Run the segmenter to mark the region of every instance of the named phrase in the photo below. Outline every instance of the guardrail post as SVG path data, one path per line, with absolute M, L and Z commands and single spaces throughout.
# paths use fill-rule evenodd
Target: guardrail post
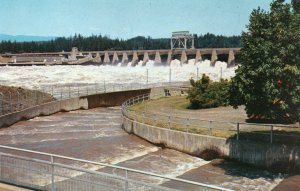
M 27 95 L 26 91 L 24 91 L 24 95 L 23 102 L 22 109 L 26 108 L 27 104 Z
M 41 93 L 41 103 L 45 102 L 44 101 L 44 96 L 45 90 L 46 89 L 42 88 Z
M 212 136 L 212 121 L 209 121 L 209 135 Z
M 125 181 L 124 190 L 127 191 L 128 189 L 128 170 L 125 170 Z
M 4 108 L 4 106 L 3 102 L 4 104 L 3 100 L 4 96 L 2 92 L 0 92 L 0 106 L 1 108 L 0 113 L 2 114 L 4 110 L 3 106 Z
M 0 153 L 0 180 L 2 180 L 2 155 Z
M 53 88 L 53 84 L 51 87 L 51 91 L 52 97 L 54 95 Z
M 87 86 L 86 91 L 86 95 L 88 96 L 89 95 L 89 91 Z
M 12 97 L 11 92 L 9 92 L 10 106 L 10 112 L 12 112 Z
M 240 129 L 240 125 L 241 124 L 237 123 L 237 133 L 236 140 L 239 141 L 239 137 Z
M 103 83 L 104 89 L 104 93 L 106 93 L 106 84 L 105 79 Z
M 62 89 L 59 90 L 61 90 L 60 95 L 60 100 L 62 100 Z
M 148 76 L 149 78 L 148 73 L 148 69 L 146 69 L 146 80 L 147 78 L 146 82 L 146 86 L 148 89 L 148 85 L 149 80 Z
M 273 143 L 273 125 L 271 125 L 270 128 L 270 143 Z
M 169 114 L 168 119 L 168 126 L 170 130 L 171 128 L 171 116 Z
M 36 90 L 35 93 L 35 97 L 36 101 L 35 99 L 35 105 L 39 105 L 39 103 L 38 94 Z
M 186 131 L 188 134 L 189 130 L 189 118 L 187 118 L 186 121 Z
M 80 96 L 79 85 L 77 83 L 77 92 L 79 98 Z
M 68 88 L 69 94 L 69 99 L 71 96 L 71 92 L 70 88 L 71 90 L 70 84 Z
M 137 115 L 136 111 L 134 111 L 133 118 L 134 121 L 137 121 Z
M 54 173 L 55 173 L 54 170 L 54 158 L 51 154 L 51 191 L 55 191 L 56 189 L 55 188 Z
M 17 105 L 16 110 L 19 110 L 20 106 L 20 94 L 18 90 L 17 93 Z

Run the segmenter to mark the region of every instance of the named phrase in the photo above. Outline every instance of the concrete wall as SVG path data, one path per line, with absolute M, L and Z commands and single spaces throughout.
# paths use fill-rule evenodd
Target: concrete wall
M 91 95 L 87 96 L 88 102 L 88 107 L 89 109 L 97 107 L 106 107 L 119 106 L 127 100 L 133 97 L 140 96 L 138 95 L 148 94 L 150 93 L 150 89 L 143 89 L 139 90 L 131 90 L 127 91 L 115 92 L 99 94 Z
M 256 166 L 270 169 L 276 171 L 282 172 L 293 171 L 300 172 L 300 161 L 299 157 L 300 153 L 300 146 L 289 146 L 281 144 L 259 143 L 242 141 L 230 140 L 223 138 L 194 134 L 161 128 L 148 125 L 133 121 L 123 116 L 123 129 L 129 133 L 132 133 L 155 144 L 162 144 L 169 148 L 181 151 L 192 155 L 199 156 L 203 151 L 208 149 L 217 150 L 221 155 L 238 161 Z
M 50 115 L 62 111 L 69 111 L 81 109 L 88 109 L 98 107 L 108 107 L 121 105 L 124 101 L 130 98 L 143 94 L 150 93 L 150 89 L 145 89 L 141 90 L 135 90 L 116 92 L 92 95 L 73 98 L 68 99 L 60 101 L 55 101 L 29 108 L 16 112 L 1 116 L 0 117 L 0 128 L 9 126 L 21 120 L 25 120 L 33 118 L 38 116 L 45 115 Z

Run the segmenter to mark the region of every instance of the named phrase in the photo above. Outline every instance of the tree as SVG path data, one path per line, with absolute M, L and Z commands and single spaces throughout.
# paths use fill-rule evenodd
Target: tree
M 253 11 L 250 17 L 250 23 L 248 27 L 248 32 L 242 33 L 242 47 L 240 56 L 240 60 L 242 64 L 236 71 L 236 76 L 232 79 L 232 83 L 230 89 L 230 104 L 237 108 L 240 105 L 245 105 L 247 114 L 250 119 L 267 120 L 285 122 L 293 122 L 300 121 L 300 29 L 300 19 L 297 13 L 291 9 L 291 5 L 284 2 L 284 0 L 276 0 L 271 3 L 271 8 L 269 12 L 264 11 L 259 8 Z
M 212 82 L 209 77 L 204 74 L 203 74 L 201 79 L 195 82 L 192 78 L 190 81 L 192 88 L 189 90 L 187 98 L 190 102 L 189 108 L 192 109 L 196 109 L 211 108 L 216 107 L 223 106 L 227 105 L 228 95 L 229 82 L 226 80 L 221 79 L 221 81 L 219 82 Z
M 292 0 L 292 4 L 293 8 L 296 13 L 300 14 L 300 0 Z

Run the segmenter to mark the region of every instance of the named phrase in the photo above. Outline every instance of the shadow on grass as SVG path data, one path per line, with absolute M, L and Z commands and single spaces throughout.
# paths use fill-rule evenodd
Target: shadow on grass
M 237 134 L 235 134 L 229 137 L 228 140 L 235 140 L 251 142 L 270 143 L 282 144 L 291 145 L 299 145 L 300 143 L 300 132 L 298 131 L 290 131 L 274 130 L 272 136 L 270 131 L 258 131 L 244 132 L 240 132 L 237 140 Z

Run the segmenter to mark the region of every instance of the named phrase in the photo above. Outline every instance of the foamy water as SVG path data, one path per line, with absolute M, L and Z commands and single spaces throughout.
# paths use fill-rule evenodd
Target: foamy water
M 5 85 L 19 86 L 31 88 L 35 88 L 43 86 L 58 84 L 71 84 L 78 83 L 82 84 L 101 83 L 105 82 L 110 83 L 128 84 L 133 83 L 144 84 L 149 83 L 160 83 L 167 82 L 171 79 L 172 82 L 183 82 L 187 81 L 191 78 L 195 79 L 198 77 L 200 78 L 203 73 L 209 75 L 211 79 L 218 80 L 222 77 L 223 78 L 228 79 L 234 76 L 236 67 L 227 68 L 227 62 L 216 62 L 215 66 L 210 66 L 210 60 L 195 63 L 195 59 L 191 59 L 187 64 L 180 64 L 180 60 L 173 60 L 169 66 L 154 66 L 154 61 L 149 61 L 144 67 L 141 60 L 136 66 L 132 67 L 130 62 L 127 66 L 121 66 L 121 63 L 116 66 L 106 65 L 98 65 L 100 66 L 92 65 L 73 65 L 67 66 L 63 65 L 55 66 L 8 66 L 0 67 L 0 84 Z

